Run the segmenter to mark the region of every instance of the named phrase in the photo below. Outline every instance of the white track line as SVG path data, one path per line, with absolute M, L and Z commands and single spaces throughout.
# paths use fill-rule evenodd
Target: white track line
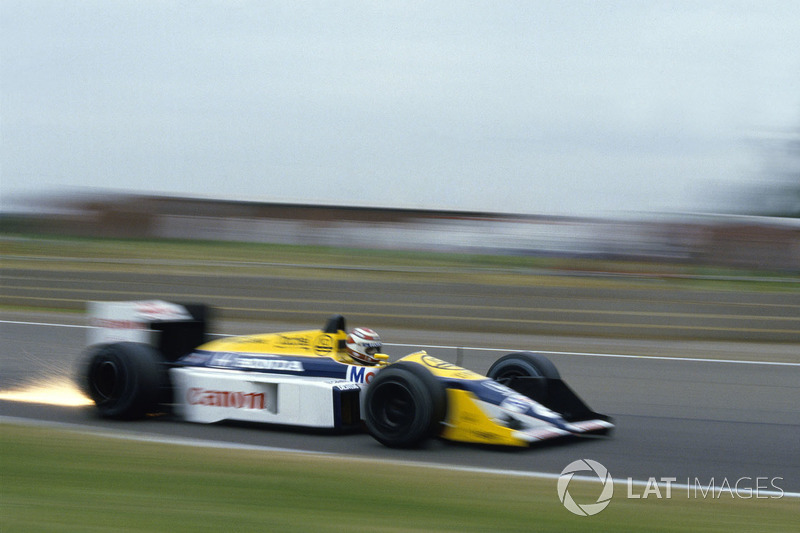
M 745 364 L 760 365 L 781 366 L 800 367 L 800 363 L 765 361 L 741 360 L 698 358 L 661 356 L 637 355 L 615 354 L 584 352 L 553 351 L 539 350 L 535 349 L 530 351 L 543 354 L 564 355 L 595 357 L 659 360 L 675 361 L 717 363 Z M 519 349 L 503 349 L 428 345 L 414 344 L 396 344 L 384 343 L 389 346 L 408 347 L 417 347 L 443 349 L 458 349 L 476 351 L 519 352 Z
M 560 474 L 541 472 L 452 465 L 441 463 L 389 459 L 347 455 L 339 453 L 301 450 L 287 448 L 225 442 L 211 440 L 180 437 L 163 437 L 134 432 L 118 431 L 112 432 L 85 425 L 36 420 L 0 415 L 0 424 L 12 424 L 39 427 L 49 427 L 102 437 L 122 440 L 204 448 L 244 450 L 274 453 L 286 453 L 309 456 L 317 456 L 331 459 L 351 462 L 374 463 L 397 466 L 423 468 L 480 474 L 519 477 L 549 480 L 559 480 Z M 779 491 L 759 491 L 760 496 L 775 499 L 786 498 L 800 498 L 800 492 Z M 614 484 L 651 489 L 654 481 L 634 480 L 624 480 L 614 480 Z M 671 490 L 689 491 L 697 488 L 697 485 L 672 483 Z M 601 482 L 597 477 L 575 475 L 572 479 L 585 482 Z M 667 487 L 664 483 L 658 483 L 659 489 Z M 716 498 L 721 497 L 723 493 L 727 495 L 727 491 L 722 491 Z
M 540 472 L 471 467 L 434 463 L 353 457 L 329 452 L 304 451 L 295 449 L 221 442 L 209 440 L 173 437 L 169 438 L 133 433 L 109 432 L 82 425 L 40 421 L 0 415 L 0 423 L 19 424 L 52 427 L 89 433 L 104 437 L 138 441 L 209 448 L 236 449 L 314 455 L 352 461 L 370 462 L 474 473 L 558 480 L 559 474 Z M 539 353 L 596 357 L 642 359 L 737 364 L 751 364 L 800 367 L 800 363 L 792 363 L 740 360 L 728 360 L 655 356 L 644 356 L 582 352 L 540 351 Z M 59 327 L 89 329 L 94 326 L 0 320 L 0 323 L 46 327 Z M 443 349 L 459 349 L 459 347 L 430 345 L 406 344 L 386 344 L 390 346 L 405 347 L 419 347 Z M 649 488 L 652 482 L 640 480 L 625 481 L 615 480 L 615 485 L 630 483 L 631 486 Z M 760 493 L 769 496 L 800 498 L 800 492 L 787 492 L 781 493 Z M 460 347 L 465 350 L 514 352 L 512 349 L 496 349 Z M 690 491 L 696 486 L 684 484 L 671 484 L 673 489 Z M 599 478 L 587 476 L 574 476 L 573 479 L 588 482 L 599 482 Z
M 5 320 L 0 320 L 0 323 L 4 324 L 21 325 L 28 325 L 46 327 L 60 327 L 71 328 L 88 329 L 94 326 L 83 325 L 67 324 L 52 323 L 34 322 L 21 321 Z
M 629 359 L 658 360 L 726 364 L 739 364 L 754 365 L 800 367 L 800 363 L 769 361 L 739 360 L 699 358 L 659 356 L 581 352 L 531 350 L 539 353 L 546 354 Z M 461 350 L 501 352 L 512 352 L 519 351 L 519 349 L 513 349 L 466 347 L 435 345 L 413 344 L 383 343 L 387 346 Z M 27 325 L 46 327 L 57 327 L 89 329 L 95 326 L 52 323 L 0 320 L 0 324 Z M 229 336 L 224 334 L 210 334 L 214 336 Z

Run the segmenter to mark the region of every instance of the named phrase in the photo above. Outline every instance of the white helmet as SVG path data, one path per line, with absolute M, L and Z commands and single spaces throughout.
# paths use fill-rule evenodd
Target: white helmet
M 359 362 L 370 365 L 376 364 L 380 361 L 372 356 L 380 352 L 382 345 L 379 335 L 374 330 L 367 328 L 355 328 L 347 335 L 346 342 L 347 351 L 350 356 Z

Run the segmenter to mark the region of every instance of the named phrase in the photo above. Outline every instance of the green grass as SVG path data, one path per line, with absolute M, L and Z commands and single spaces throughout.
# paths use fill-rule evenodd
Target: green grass
M 512 285 L 583 286 L 619 287 L 642 284 L 650 288 L 702 288 L 720 290 L 800 290 L 800 272 L 775 272 L 714 268 L 689 264 L 573 258 L 378 250 L 213 241 L 80 238 L 54 238 L 26 235 L 0 235 L 0 251 L 6 267 L 64 270 L 146 272 L 198 274 L 213 272 L 335 279 L 380 279 L 384 277 L 443 281 L 442 274 L 447 273 L 446 281 Z
M 255 451 L 201 448 L 113 439 L 67 431 L 5 424 L 0 426 L 0 532 L 76 532 L 363 531 L 368 532 L 423 531 L 725 531 L 795 531 L 799 516 L 797 499 L 744 499 L 689 500 L 685 498 L 625 500 L 622 484 L 608 509 L 593 517 L 572 516 L 557 500 L 555 480 L 459 472 L 329 457 Z M 572 484 L 569 491 L 578 499 L 582 489 Z M 531 463 L 535 465 L 535 452 L 531 450 Z

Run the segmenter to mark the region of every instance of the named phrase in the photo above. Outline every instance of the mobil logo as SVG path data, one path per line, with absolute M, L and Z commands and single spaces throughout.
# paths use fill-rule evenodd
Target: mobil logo
M 357 366 L 349 365 L 348 367 L 346 380 L 354 382 L 369 384 L 374 377 L 377 370 L 376 368 L 372 368 L 361 366 Z

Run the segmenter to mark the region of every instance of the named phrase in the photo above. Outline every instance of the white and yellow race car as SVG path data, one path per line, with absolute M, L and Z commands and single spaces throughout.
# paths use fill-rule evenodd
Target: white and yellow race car
M 540 354 L 525 352 L 509 354 L 494 362 L 485 377 L 419 350 L 391 363 L 387 355 L 375 354 L 376 365 L 365 365 L 352 358 L 345 348 L 345 319 L 339 315 L 330 318 L 323 329 L 207 339 L 207 308 L 160 301 L 92 302 L 88 305 L 92 324 L 86 361 L 82 370 L 84 385 L 102 417 L 130 419 L 169 411 L 188 421 L 202 423 L 236 421 L 337 430 L 365 428 L 376 440 L 390 447 L 414 447 L 433 437 L 462 442 L 508 446 L 527 446 L 535 442 L 572 435 L 607 434 L 615 427 L 611 419 L 591 410 L 561 379 L 555 366 Z

